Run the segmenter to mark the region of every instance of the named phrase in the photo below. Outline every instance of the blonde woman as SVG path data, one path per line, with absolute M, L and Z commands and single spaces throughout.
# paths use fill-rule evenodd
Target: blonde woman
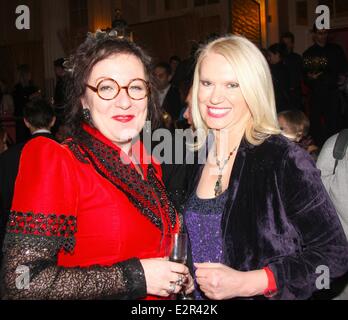
M 320 173 L 307 153 L 281 135 L 277 121 L 272 81 L 268 65 L 261 52 L 247 39 L 237 36 L 226 36 L 209 43 L 200 50 L 194 76 L 192 108 L 193 121 L 198 133 L 197 150 L 205 147 L 212 133 L 214 141 L 209 150 L 206 163 L 196 166 L 184 217 L 190 241 L 195 274 L 195 294 L 197 299 L 230 299 L 236 297 L 286 299 L 308 299 L 316 289 L 316 281 L 320 274 L 316 273 L 324 266 L 328 268 L 330 279 L 344 274 L 348 268 L 348 245 L 336 212 L 320 180 Z

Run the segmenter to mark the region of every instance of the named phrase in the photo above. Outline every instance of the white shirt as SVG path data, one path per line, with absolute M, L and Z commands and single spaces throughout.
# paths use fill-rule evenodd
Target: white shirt
M 51 134 L 51 131 L 47 129 L 39 129 L 35 131 L 32 133 L 32 135 L 42 133 L 47 133 Z
M 159 102 L 160 106 L 162 106 L 165 98 L 169 90 L 171 85 L 169 85 L 164 89 L 160 91 L 159 89 L 158 92 Z

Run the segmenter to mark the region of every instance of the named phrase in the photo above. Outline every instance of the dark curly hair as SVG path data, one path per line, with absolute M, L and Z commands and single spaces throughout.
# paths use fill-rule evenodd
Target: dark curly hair
M 68 71 L 69 77 L 67 88 L 67 102 L 65 114 L 65 124 L 69 135 L 78 135 L 81 131 L 81 125 L 83 121 L 81 99 L 85 93 L 86 89 L 86 83 L 90 75 L 93 68 L 98 62 L 116 54 L 132 54 L 140 60 L 144 67 L 145 74 L 150 85 L 150 94 L 148 102 L 148 118 L 151 122 L 152 128 L 157 128 L 160 122 L 160 111 L 157 102 L 155 90 L 152 90 L 154 82 L 153 76 L 151 72 L 152 68 L 151 58 L 138 46 L 134 43 L 125 38 L 118 38 L 110 33 L 102 32 L 88 33 L 86 40 L 80 45 L 76 51 L 64 64 L 65 69 Z
M 285 59 L 283 58 L 286 57 L 287 53 L 286 45 L 283 43 L 274 43 L 276 44 L 272 44 L 268 49 L 268 51 L 273 52 L 271 53 L 276 54 L 278 53 L 280 55 L 281 59 Z

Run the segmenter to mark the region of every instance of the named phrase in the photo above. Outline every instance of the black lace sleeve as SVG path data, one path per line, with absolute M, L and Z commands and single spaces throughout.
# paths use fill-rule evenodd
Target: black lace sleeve
M 8 233 L 5 238 L 4 249 L 4 259 L 1 274 L 1 295 L 3 299 L 33 299 L 37 300 L 46 299 L 136 299 L 146 296 L 146 283 L 142 266 L 138 259 L 132 259 L 118 263 L 108 267 L 100 266 L 91 266 L 87 268 L 68 268 L 57 266 L 57 254 L 62 248 L 62 242 L 53 237 L 47 237 L 31 235 Z

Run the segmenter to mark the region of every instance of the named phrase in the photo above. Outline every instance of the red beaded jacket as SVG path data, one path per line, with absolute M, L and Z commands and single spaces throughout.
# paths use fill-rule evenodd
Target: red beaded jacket
M 138 159 L 144 178 L 138 172 L 126 154 L 95 129 L 84 124 L 83 132 L 79 137 L 68 139 L 61 145 L 42 136 L 27 143 L 23 151 L 15 187 L 14 198 L 5 241 L 5 291 L 4 298 L 25 299 L 93 299 L 108 298 L 133 299 L 146 297 L 146 283 L 140 259 L 164 256 L 163 235 L 179 231 L 179 221 L 176 211 L 168 198 L 161 180 L 161 168 L 146 152 L 140 140 L 133 145 L 133 156 Z M 26 266 L 30 278 L 29 289 L 23 290 L 17 286 L 18 269 L 19 265 Z

